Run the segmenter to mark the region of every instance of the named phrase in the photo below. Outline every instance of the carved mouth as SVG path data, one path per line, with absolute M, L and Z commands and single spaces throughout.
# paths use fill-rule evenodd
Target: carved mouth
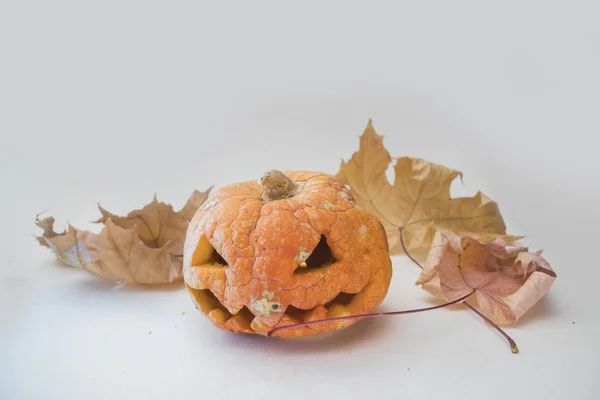
M 217 322 L 223 324 L 229 323 L 237 328 L 236 331 L 248 333 L 254 333 L 254 330 L 249 326 L 255 317 L 247 307 L 243 307 L 237 314 L 233 315 L 227 310 L 209 289 L 195 289 L 186 284 L 188 290 L 192 296 L 195 303 L 200 310 L 206 315 Z
M 231 314 L 226 308 L 209 289 L 196 289 L 186 285 L 197 306 L 204 314 L 208 316 L 216 322 L 226 325 L 233 330 L 242 333 L 256 333 L 251 324 L 256 316 L 245 306 L 237 314 Z M 334 307 L 347 307 L 357 295 L 342 292 L 324 306 L 328 310 Z M 285 314 L 291 319 L 296 322 L 304 322 L 307 315 L 311 310 L 303 310 L 290 305 L 286 309 Z
M 231 314 L 210 289 L 197 289 L 186 284 L 189 291 L 197 307 L 214 322 L 236 332 L 251 333 L 256 333 L 251 324 L 257 315 L 245 306 L 236 314 Z M 325 236 L 321 236 L 320 241 L 311 253 L 303 252 L 296 260 L 299 264 L 293 274 L 306 274 L 327 268 L 336 262 Z M 227 261 L 210 243 L 206 237 L 202 235 L 192 257 L 191 263 L 194 268 L 207 269 L 212 269 L 211 275 L 216 272 L 215 269 L 229 268 Z M 280 312 L 285 308 L 284 314 L 281 318 L 295 323 L 304 322 L 313 309 L 303 310 L 290 305 L 286 306 L 279 303 L 269 303 L 270 312 Z M 347 306 L 355 299 L 356 294 L 341 292 L 333 299 L 323 305 L 329 314 L 347 314 Z

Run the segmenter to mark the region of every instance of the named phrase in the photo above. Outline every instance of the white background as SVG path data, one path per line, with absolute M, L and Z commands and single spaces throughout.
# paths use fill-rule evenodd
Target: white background
M 600 337 L 598 237 L 600 193 L 599 135 L 600 131 L 600 28 L 597 1 L 515 1 L 327 2 L 158 2 L 7 1 L 0 4 L 0 222 L 0 399 L 133 399 L 194 398 L 208 399 L 337 398 L 420 399 L 596 399 L 600 390 Z M 453 187 L 455 195 L 472 194 L 479 189 L 499 202 L 511 234 L 526 234 L 533 249 L 541 249 L 560 276 L 545 299 L 508 332 L 517 340 L 522 354 L 512 355 L 503 339 L 467 311 L 458 309 L 364 321 L 340 333 L 292 341 L 226 334 L 212 327 L 195 309 L 181 285 L 151 289 L 117 287 L 55 262 L 51 253 L 33 241 L 35 214 L 48 208 L 62 230 L 66 223 L 96 230 L 97 202 L 117 214 L 145 205 L 155 194 L 180 208 L 193 189 L 258 178 L 266 169 L 309 169 L 335 173 L 342 158 L 350 158 L 369 117 L 394 156 L 409 155 L 425 158 L 463 171 L 466 179 Z M 392 288 L 381 309 L 390 310 L 428 306 L 435 301 L 413 284 L 420 271 L 402 257 L 396 257 Z

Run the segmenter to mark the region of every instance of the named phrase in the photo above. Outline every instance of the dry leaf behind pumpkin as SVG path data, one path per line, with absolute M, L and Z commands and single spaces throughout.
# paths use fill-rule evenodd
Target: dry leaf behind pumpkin
M 472 238 L 438 232 L 421 274 L 416 284 L 436 296 L 452 302 L 476 290 L 477 308 L 496 324 L 510 324 L 515 322 L 543 297 L 556 279 L 556 275 L 546 260 L 539 253 L 531 253 L 524 247 L 509 245 L 502 239 L 497 239 L 489 244 L 484 244 Z
M 505 235 L 506 228 L 496 203 L 480 192 L 473 197 L 457 198 L 450 198 L 450 185 L 461 173 L 455 170 L 417 158 L 405 157 L 398 158 L 394 167 L 395 179 L 393 185 L 387 181 L 386 170 L 392 159 L 383 145 L 383 137 L 377 134 L 370 120 L 361 138 L 359 149 L 348 162 L 342 162 L 337 178 L 349 186 L 358 204 L 378 217 L 385 227 L 392 253 L 399 254 L 403 252 L 400 243 L 401 229 L 408 249 L 426 249 L 430 246 L 436 231 L 440 229 L 462 235 Z
M 36 221 L 37 225 L 44 230 L 43 235 L 37 238 L 40 244 L 50 248 L 61 262 L 68 265 L 81 268 L 89 272 L 108 279 L 130 283 L 147 284 L 167 283 L 182 280 L 182 259 L 183 245 L 188 224 L 197 209 L 204 203 L 211 189 L 204 192 L 195 191 L 181 211 L 175 212 L 171 205 L 154 200 L 142 209 L 132 211 L 125 217 L 116 216 L 99 207 L 103 217 L 96 221 L 104 224 L 102 231 L 98 234 L 76 229 L 69 225 L 68 230 L 59 234 L 53 230 L 54 218 L 50 217 Z

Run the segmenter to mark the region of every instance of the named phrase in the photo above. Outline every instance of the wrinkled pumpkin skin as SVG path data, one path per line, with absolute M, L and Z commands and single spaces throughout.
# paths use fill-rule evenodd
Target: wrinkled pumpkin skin
M 386 295 L 391 281 L 392 269 L 386 234 L 379 220 L 356 205 L 349 191 L 332 176 L 308 171 L 285 171 L 285 175 L 295 184 L 296 190 L 289 198 L 267 201 L 263 199 L 265 189 L 258 180 L 226 186 L 214 192 L 196 213 L 189 226 L 185 242 L 183 267 L 186 286 L 197 307 L 218 328 L 239 333 L 264 334 L 273 328 L 306 321 L 372 312 L 382 301 Z M 276 332 L 274 336 L 297 337 L 345 328 L 359 320 L 358 319 L 316 324 L 306 327 L 286 329 Z M 324 237 L 333 257 L 333 262 L 315 266 L 302 265 Z

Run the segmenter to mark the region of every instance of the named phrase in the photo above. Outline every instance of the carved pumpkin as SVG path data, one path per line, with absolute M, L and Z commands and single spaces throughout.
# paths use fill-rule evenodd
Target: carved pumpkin
M 374 310 L 387 294 L 392 274 L 387 238 L 381 223 L 377 218 L 358 207 L 346 187 L 332 176 L 314 172 L 302 171 L 285 172 L 269 171 L 261 180 L 229 185 L 214 192 L 196 213 L 189 226 L 185 242 L 183 267 L 186 286 L 197 307 L 217 327 L 232 332 L 265 334 L 272 328 L 320 319 L 368 313 Z M 277 332 L 274 336 L 297 337 L 345 328 L 359 319 L 314 324 L 313 326 L 285 329 Z

